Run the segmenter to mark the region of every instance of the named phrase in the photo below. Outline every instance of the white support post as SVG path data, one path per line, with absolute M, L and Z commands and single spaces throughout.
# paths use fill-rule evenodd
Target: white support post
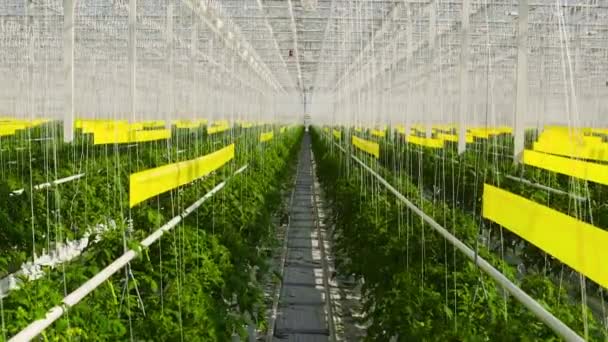
M 404 132 L 406 142 L 410 134 L 411 120 L 411 115 L 413 107 L 411 103 L 413 87 L 412 86 L 412 76 L 413 74 L 412 69 L 414 65 L 413 61 L 413 22 L 411 6 L 408 2 L 406 5 L 407 7 L 406 14 L 407 12 L 406 31 L 406 46 L 407 44 L 406 59 L 407 85 L 406 113 Z
M 542 132 L 546 118 L 547 108 L 548 90 L 550 86 L 547 81 L 547 65 L 544 46 L 544 40 L 541 36 L 541 52 L 540 87 L 539 91 L 541 92 L 541 109 L 537 115 L 537 121 L 536 123 L 537 133 L 539 136 Z
M 64 109 L 63 124 L 64 142 L 68 143 L 73 141 L 74 137 L 74 0 L 63 0 L 64 21 L 63 26 L 63 56 L 64 78 Z
M 128 29 L 129 34 L 128 47 L 129 75 L 129 100 L 130 122 L 136 121 L 135 114 L 136 116 L 136 33 L 137 11 L 137 0 L 129 0 Z
M 191 41 L 191 58 L 190 65 L 192 81 L 192 97 L 191 101 L 192 109 L 191 107 L 192 113 L 198 120 L 198 109 L 197 104 L 198 84 L 196 74 L 198 43 L 199 19 L 193 11 L 192 16 L 193 24 L 192 22 Z
M 168 129 L 171 127 L 171 118 L 173 117 L 175 109 L 174 98 L 174 88 L 173 65 L 173 3 L 169 1 L 167 4 L 166 33 L 167 59 L 168 68 L 167 73 L 168 79 L 169 77 L 168 88 L 168 99 L 169 107 L 166 113 L 166 119 L 165 123 Z
M 231 100 L 233 101 L 230 101 L 230 120 L 231 125 L 233 125 L 235 121 L 235 112 L 236 108 L 235 104 L 236 100 Z M 236 68 L 235 70 L 236 58 L 234 55 L 231 57 L 231 61 L 230 72 L 235 75 Z M 238 86 L 238 81 L 234 80 L 235 85 L 234 86 L 235 90 Z
M 428 40 L 429 48 L 428 73 L 427 94 L 428 97 L 426 102 L 428 106 L 426 116 L 426 137 L 431 139 L 432 133 L 432 128 L 435 111 L 433 107 L 435 104 L 435 83 L 434 85 L 435 79 L 433 69 L 433 65 L 435 53 L 436 23 L 436 15 L 437 5 L 435 0 L 431 0 L 429 7 L 429 42 Z
M 514 121 L 514 153 L 513 157 L 515 163 L 519 163 L 523 154 L 525 131 L 524 121 L 527 117 L 528 95 L 528 65 L 527 61 L 528 35 L 528 0 L 519 0 L 518 24 L 519 22 L 518 34 L 517 77 L 516 102 L 516 111 Z
M 468 86 L 469 80 L 468 65 L 470 52 L 469 49 L 470 43 L 469 30 L 470 0 L 463 0 L 462 15 L 461 41 L 460 76 L 460 105 L 458 117 L 458 154 L 464 153 L 466 149 L 466 118 L 468 109 L 469 91 Z

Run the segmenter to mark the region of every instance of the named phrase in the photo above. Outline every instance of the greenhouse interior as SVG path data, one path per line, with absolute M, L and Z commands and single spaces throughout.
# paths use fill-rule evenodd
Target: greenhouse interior
M 0 0 L 0 341 L 230 341 L 301 342 L 376 341 L 385 342 L 464 341 L 608 341 L 608 205 L 608 0 Z

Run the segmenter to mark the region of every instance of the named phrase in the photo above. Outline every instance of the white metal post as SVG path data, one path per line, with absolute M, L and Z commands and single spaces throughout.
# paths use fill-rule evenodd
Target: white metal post
M 518 49 L 517 68 L 516 111 L 514 121 L 514 162 L 518 163 L 521 159 L 524 148 L 524 142 L 525 130 L 524 121 L 527 117 L 528 95 L 528 75 L 527 50 L 528 46 L 527 42 L 528 38 L 528 0 L 519 0 L 519 6 L 518 21 L 519 25 L 518 34 Z
M 435 51 L 436 25 L 436 14 L 437 6 L 435 0 L 431 0 L 429 7 L 429 42 L 428 40 L 429 48 L 428 73 L 427 95 L 428 97 L 426 102 L 428 107 L 427 112 L 426 138 L 431 138 L 432 134 L 432 128 L 434 116 L 435 94 L 435 79 L 433 70 L 433 66 Z
M 541 109 L 537 115 L 537 122 L 536 124 L 537 134 L 541 134 L 543 129 L 546 118 L 547 108 L 548 90 L 550 86 L 549 82 L 547 82 L 547 69 L 546 52 L 544 48 L 541 48 L 541 72 L 540 81 L 541 103 Z M 544 40 L 541 36 L 541 47 L 544 47 Z
M 136 116 L 136 33 L 137 11 L 137 0 L 129 0 L 128 30 L 129 31 L 128 50 L 129 72 L 129 101 L 130 121 L 132 122 L 136 121 L 135 114 Z
M 63 56 L 64 78 L 65 83 L 64 86 L 64 108 L 63 125 L 64 141 L 68 143 L 73 141 L 74 137 L 74 0 L 63 0 L 64 21 L 63 26 Z
M 171 118 L 173 117 L 175 108 L 174 107 L 174 88 L 173 65 L 173 3 L 168 1 L 167 6 L 166 34 L 167 56 L 167 60 L 168 68 L 167 77 L 169 78 L 168 91 L 169 108 L 165 115 L 166 115 L 165 124 L 168 130 L 171 126 Z
M 198 119 L 197 102 L 198 88 L 198 84 L 196 74 L 196 66 L 198 46 L 198 37 L 199 23 L 199 19 L 193 11 L 192 16 L 193 24 L 192 22 L 191 43 L 191 61 L 190 69 L 191 67 L 192 87 L 192 97 L 191 101 L 192 105 L 192 114 Z
M 461 41 L 460 76 L 460 105 L 458 117 L 458 153 L 460 154 L 464 152 L 466 148 L 466 118 L 468 109 L 469 91 L 468 86 L 469 80 L 468 65 L 470 52 L 469 47 L 470 43 L 469 30 L 470 0 L 463 0 L 462 15 Z
M 404 132 L 405 140 L 407 141 L 410 132 L 411 122 L 411 115 L 413 107 L 411 103 L 413 87 L 412 86 L 412 69 L 414 65 L 413 60 L 413 22 L 411 6 L 408 2 L 406 5 L 407 7 L 406 14 L 407 12 L 406 31 L 406 50 L 406 58 L 407 86 L 406 113 Z

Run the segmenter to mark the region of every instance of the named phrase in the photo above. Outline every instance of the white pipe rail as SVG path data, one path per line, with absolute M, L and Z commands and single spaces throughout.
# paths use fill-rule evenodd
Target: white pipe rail
M 411 210 L 418 215 L 430 226 L 435 230 L 473 262 L 477 266 L 511 294 L 514 298 L 527 308 L 540 320 L 552 329 L 555 333 L 566 341 L 579 342 L 584 342 L 585 340 L 531 297 L 479 255 L 472 249 L 439 224 L 410 201 L 376 172 L 355 156 L 350 153 L 350 157 L 376 178 L 383 185 L 400 200 Z M 341 151 L 347 154 L 346 150 L 336 142 L 332 141 Z
M 46 317 L 33 322 L 20 332 L 9 340 L 9 342 L 16 342 L 29 341 L 33 339 L 37 336 L 72 307 L 79 303 L 81 300 L 107 280 L 115 273 L 121 269 L 129 262 L 137 256 L 139 252 L 134 250 L 130 249 L 121 256 L 74 291 L 69 294 L 63 299 L 62 304 L 52 308 L 47 312 Z M 141 245 L 146 248 L 150 246 L 164 234 L 169 231 L 206 201 L 223 188 L 231 177 L 217 185 L 202 197 L 191 205 L 180 214 L 172 219 L 143 240 L 141 241 Z M 245 165 L 234 173 L 232 177 L 237 175 L 246 169 L 249 165 Z
M 53 186 L 54 186 L 65 183 L 82 178 L 85 174 L 81 173 L 82 174 L 78 174 L 59 179 L 49 182 L 36 185 L 32 188 L 35 190 L 39 190 Z M 24 191 L 23 187 L 22 189 L 15 190 L 10 193 L 10 196 L 21 195 Z
M 108 231 L 116 228 L 116 224 L 112 219 L 106 224 L 98 224 L 88 229 L 81 238 L 73 240 L 68 240 L 64 243 L 60 242 L 56 243 L 56 248 L 45 253 L 39 256 L 34 255 L 31 261 L 27 261 L 22 264 L 19 270 L 0 278 L 0 299 L 8 296 L 10 292 L 21 287 L 23 276 L 30 282 L 37 280 L 47 274 L 47 268 L 55 268 L 59 265 L 68 262 L 81 255 L 90 245 L 101 241 L 101 236 Z M 90 240 L 94 236 L 96 237 Z

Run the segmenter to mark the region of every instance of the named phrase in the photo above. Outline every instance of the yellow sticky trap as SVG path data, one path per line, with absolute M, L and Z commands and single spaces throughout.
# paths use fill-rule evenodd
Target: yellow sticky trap
M 199 128 L 202 124 L 197 122 L 192 122 L 182 121 L 178 121 L 180 122 L 175 122 L 175 124 L 176 128 L 181 129 L 195 129 Z
M 93 134 L 93 144 L 96 145 L 106 144 L 123 143 L 128 143 L 130 139 L 130 132 L 128 123 L 120 124 L 106 124 L 98 125 L 91 127 L 91 131 Z
M 216 170 L 234 158 L 235 150 L 235 144 L 230 145 L 214 152 L 198 158 L 187 161 L 170 164 L 136 173 L 130 175 L 130 185 L 129 196 L 130 208 L 150 198 L 189 183 L 210 173 Z
M 489 132 L 483 129 L 470 129 L 468 133 L 467 131 L 467 135 L 470 135 L 474 137 L 479 138 L 485 139 L 489 138 L 490 134 Z
M 472 128 L 468 129 L 469 133 L 470 134 L 474 137 L 486 139 L 490 137 L 495 135 L 506 134 L 511 134 L 512 132 L 512 128 L 508 127 L 503 127 L 487 128 L 483 127 L 485 128 Z
M 152 120 L 150 121 L 146 121 L 142 122 L 143 127 L 146 128 L 161 128 L 165 126 L 165 122 L 161 120 Z
M 535 151 L 549 153 L 557 155 L 593 160 L 604 161 L 608 161 L 608 144 L 604 143 L 601 137 L 584 136 L 584 130 L 578 129 L 570 129 L 566 127 L 551 127 L 546 129 L 539 137 L 537 142 L 534 143 L 533 148 Z
M 604 135 L 608 135 L 608 128 L 591 128 L 589 129 L 590 133 Z
M 490 185 L 484 183 L 483 204 L 483 216 L 499 224 L 591 279 L 604 287 L 608 287 L 608 268 L 605 263 L 608 259 L 608 232 L 560 212 Z
M 7 118 L 4 120 L 0 120 L 0 136 L 8 136 L 13 135 L 19 130 L 23 130 L 37 126 L 50 121 L 51 120 L 43 119 L 26 120 L 18 119 L 11 119 Z
M 407 142 L 421 146 L 432 148 L 443 148 L 444 144 L 443 140 L 437 139 L 427 138 L 423 138 L 416 136 L 410 136 L 407 138 Z
M 448 132 L 448 133 L 457 127 L 453 125 L 435 125 L 434 127 L 433 125 L 433 130 L 439 132 Z
M 440 133 L 438 134 L 437 135 L 438 139 L 445 140 L 445 141 L 458 142 L 458 136 L 454 134 L 450 134 Z M 468 134 L 465 137 L 465 142 L 468 143 L 472 143 L 474 142 L 473 137 L 472 135 Z
M 386 135 L 386 131 L 382 130 L 372 129 L 371 132 L 372 135 L 378 137 L 384 138 Z
M 273 131 L 268 131 L 270 132 L 261 133 L 260 136 L 260 142 L 265 142 L 273 139 L 274 136 Z
M 132 123 L 128 126 L 130 131 L 143 130 L 144 128 L 144 127 L 143 123 Z
M 230 129 L 230 126 L 228 124 L 224 123 L 222 123 L 222 124 L 209 127 L 208 126 L 207 133 L 210 134 L 214 134 L 226 131 L 226 130 Z
M 333 131 L 333 135 L 336 139 L 340 140 L 341 138 L 341 131 L 337 130 L 334 129 Z
M 422 125 L 418 124 L 411 126 L 411 129 L 419 133 L 425 134 L 426 132 L 426 127 Z
M 172 123 L 179 129 L 196 129 L 207 123 L 207 119 L 198 119 L 196 120 L 174 120 Z
M 374 142 L 369 141 L 359 138 L 355 136 L 352 136 L 352 144 L 359 149 L 376 157 L 377 158 L 379 158 L 379 144 Z
M 15 134 L 17 130 L 22 130 L 28 128 L 23 124 L 19 124 L 11 123 L 3 124 L 0 124 L 0 136 L 9 136 Z
M 608 185 L 608 166 L 600 164 L 562 157 L 538 152 L 530 150 L 525 150 L 523 154 L 523 163 L 527 165 L 533 166 L 554 172 L 601 184 Z
M 149 130 L 135 131 L 131 132 L 130 142 L 146 142 L 160 140 L 165 140 L 171 138 L 171 131 L 166 129 L 160 129 L 158 130 Z

